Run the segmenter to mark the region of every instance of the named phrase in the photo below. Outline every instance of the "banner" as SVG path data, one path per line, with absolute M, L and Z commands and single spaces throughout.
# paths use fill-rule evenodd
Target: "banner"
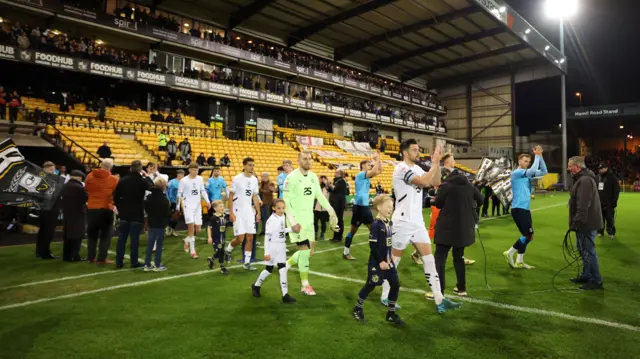
M 494 193 L 500 200 L 504 207 L 510 206 L 513 196 L 511 185 L 511 172 L 512 164 L 510 159 L 506 157 L 501 157 L 494 160 L 485 157 L 482 160 L 476 175 L 476 180 L 482 185 L 490 187 Z
M 302 146 L 307 146 L 322 147 L 323 145 L 323 140 L 322 138 L 307 136 L 300 136 L 296 135 L 296 141 Z
M 0 143 L 0 204 L 12 206 L 34 207 L 45 210 L 51 209 L 58 198 L 64 184 L 64 178 L 56 175 L 51 175 L 46 173 L 39 167 L 27 161 L 10 138 Z

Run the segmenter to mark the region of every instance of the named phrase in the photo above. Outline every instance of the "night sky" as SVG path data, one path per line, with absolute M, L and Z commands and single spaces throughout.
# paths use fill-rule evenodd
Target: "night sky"
M 582 105 L 586 106 L 632 102 L 640 102 L 640 52 L 638 48 L 640 37 L 640 0 L 579 0 L 580 7 L 576 16 L 565 23 L 565 50 L 568 60 L 567 107 L 579 107 L 579 100 L 574 93 L 579 92 L 583 93 Z M 538 130 L 549 130 L 561 122 L 560 107 L 560 77 L 520 84 L 516 88 L 516 122 L 522 135 L 527 135 Z M 546 17 L 543 8 L 544 0 L 506 0 L 514 9 L 528 21 L 550 41 L 559 48 L 559 23 Z

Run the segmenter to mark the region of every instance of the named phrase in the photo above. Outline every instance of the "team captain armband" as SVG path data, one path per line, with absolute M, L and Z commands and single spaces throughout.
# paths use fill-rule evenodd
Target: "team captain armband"
M 403 167 L 401 170 L 401 174 L 403 177 L 403 181 L 407 184 L 411 184 L 412 179 L 416 176 L 415 172 L 410 168 L 406 167 Z

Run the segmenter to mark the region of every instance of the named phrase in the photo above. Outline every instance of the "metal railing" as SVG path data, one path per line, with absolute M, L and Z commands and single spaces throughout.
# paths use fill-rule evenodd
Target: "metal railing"
M 94 154 L 81 146 L 63 133 L 57 128 L 54 126 L 50 127 L 54 130 L 54 136 L 52 137 L 48 136 L 47 131 L 43 132 L 43 136 L 47 136 L 50 140 L 52 142 L 59 147 L 66 153 L 73 158 L 81 162 L 81 164 L 86 165 L 95 166 L 93 167 L 99 166 L 102 160 Z M 81 151 L 81 157 L 76 156 L 75 152 L 79 151 L 77 150 Z

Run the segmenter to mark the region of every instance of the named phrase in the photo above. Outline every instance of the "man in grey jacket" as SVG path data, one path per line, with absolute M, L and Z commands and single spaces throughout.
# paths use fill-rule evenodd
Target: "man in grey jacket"
M 598 258 L 596 253 L 595 240 L 597 232 L 603 227 L 603 221 L 600 201 L 595 174 L 586 168 L 583 157 L 576 156 L 568 159 L 568 169 L 573 176 L 574 183 L 571 189 L 569 205 L 569 222 L 571 230 L 576 232 L 577 247 L 583 262 L 582 274 L 575 278 L 571 278 L 571 282 L 581 284 L 580 289 L 585 290 L 603 289 L 603 282 L 600 274 Z

